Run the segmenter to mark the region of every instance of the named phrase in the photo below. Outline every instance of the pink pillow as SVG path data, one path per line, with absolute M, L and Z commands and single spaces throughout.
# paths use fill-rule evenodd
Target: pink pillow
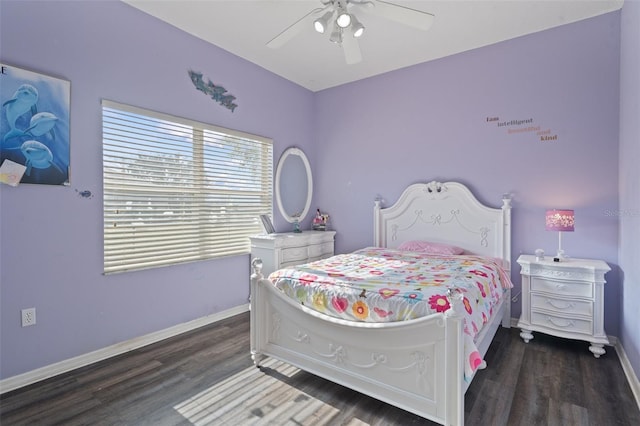
M 408 241 L 401 244 L 398 248 L 400 250 L 413 251 L 426 253 L 430 254 L 447 255 L 459 255 L 464 253 L 464 249 L 452 245 L 441 243 L 437 243 L 425 241 L 416 240 L 414 241 Z

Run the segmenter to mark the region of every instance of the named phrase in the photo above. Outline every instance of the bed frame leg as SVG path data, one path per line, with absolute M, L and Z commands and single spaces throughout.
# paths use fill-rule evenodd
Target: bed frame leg
M 250 285 L 250 306 L 251 326 L 250 335 L 251 357 L 255 366 L 259 368 L 261 363 L 266 357 L 266 356 L 259 352 L 260 344 L 260 331 L 256 325 L 260 323 L 259 318 L 259 314 L 260 306 L 258 302 L 260 295 L 259 281 L 263 279 L 262 270 L 263 264 L 261 258 L 254 258 L 251 262 L 251 267 L 252 271 Z
M 260 367 L 261 363 L 266 357 L 266 356 L 260 353 L 254 352 L 252 352 L 251 358 L 252 358 L 254 365 L 258 368 Z

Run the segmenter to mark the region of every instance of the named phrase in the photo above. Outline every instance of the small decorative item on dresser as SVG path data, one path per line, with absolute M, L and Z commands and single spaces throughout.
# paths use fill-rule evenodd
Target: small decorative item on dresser
M 329 215 L 325 213 L 326 214 L 322 214 L 318 208 L 316 214 L 316 215 L 313 220 L 312 227 L 313 230 L 318 230 L 322 231 L 326 230 L 329 217 Z
M 275 233 L 275 230 L 273 225 L 269 216 L 265 214 L 263 214 L 259 216 L 261 220 L 266 233 L 271 234 Z
M 589 349 L 597 359 L 605 353 L 604 345 L 608 345 L 609 341 L 604 329 L 604 294 L 605 274 L 611 269 L 603 260 L 579 259 L 564 259 L 560 264 L 550 260 L 538 260 L 532 255 L 521 255 L 516 262 L 521 265 L 522 287 L 522 312 L 517 327 L 521 329 L 520 335 L 527 344 L 533 337 L 532 331 L 540 332 L 559 337 L 586 341 L 591 343 Z
M 292 216 L 294 220 L 293 223 L 294 228 L 293 231 L 295 233 L 302 233 L 302 231 L 300 228 L 300 223 L 299 221 L 300 213 L 297 213 Z

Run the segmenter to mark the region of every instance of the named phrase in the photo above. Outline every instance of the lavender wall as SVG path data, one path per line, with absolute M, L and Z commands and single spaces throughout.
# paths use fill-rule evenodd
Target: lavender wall
M 0 188 L 0 284 L 1 379 L 245 303 L 248 292 L 248 255 L 108 277 L 102 276 L 101 129 L 100 99 L 105 98 L 275 138 L 275 160 L 287 146 L 297 145 L 308 153 L 314 170 L 314 208 L 329 212 L 337 235 L 337 251 L 343 252 L 372 243 L 372 201 L 380 194 L 390 205 L 409 183 L 428 180 L 459 180 L 469 185 L 483 202 L 499 206 L 502 192 L 514 193 L 514 256 L 541 247 L 551 254 L 557 246 L 557 235 L 543 231 L 544 210 L 550 206 L 576 209 L 577 231 L 564 237 L 564 247 L 571 256 L 604 258 L 613 268 L 606 287 L 606 330 L 617 336 L 622 293 L 617 259 L 619 218 L 606 213 L 618 209 L 619 12 L 610 14 L 314 94 L 119 2 L 22 2 L 2 0 L 0 19 L 1 61 L 72 81 L 71 187 L 20 186 Z M 239 108 L 232 114 L 195 90 L 185 74 L 188 68 L 200 70 L 238 97 Z M 501 121 L 529 118 L 558 137 L 558 141 L 541 143 L 533 132 L 509 134 L 486 117 L 499 117 Z M 38 309 L 38 325 L 21 329 L 19 309 L 33 306 Z M 627 315 L 624 334 L 635 347 L 637 372 L 637 316 Z M 88 189 L 96 195 L 90 200 L 79 197 L 75 191 Z M 276 212 L 276 228 L 290 228 Z M 515 295 L 521 282 L 514 266 Z M 519 302 L 513 306 L 515 317 L 520 311 Z
M 0 267 L 1 293 L 1 349 L 0 378 L 5 378 L 191 320 L 248 303 L 249 256 L 241 256 L 145 271 L 108 276 L 102 276 L 102 200 L 101 99 L 108 99 L 273 138 L 276 161 L 287 146 L 296 145 L 311 152 L 310 142 L 313 94 L 244 60 L 182 32 L 123 3 L 115 1 L 81 2 L 76 1 L 24 2 L 2 0 L 0 31 L 1 62 L 71 80 L 71 183 L 70 187 L 24 185 L 14 188 L 2 185 L 0 203 L 2 253 Z M 237 97 L 238 108 L 232 113 L 196 90 L 188 77 L 187 69 L 198 70 Z M 37 323 L 35 327 L 20 328 L 20 308 L 37 307 Z M 81 198 L 76 191 L 89 190 L 95 195 L 90 199 Z M 275 226 L 290 228 L 277 214 Z
M 628 358 L 635 371 L 636 377 L 640 376 L 640 312 L 637 307 L 640 296 L 640 211 L 640 169 L 638 165 L 640 158 L 640 83 L 640 1 L 626 0 L 622 10 L 621 25 L 621 100 L 620 123 L 620 246 L 620 265 L 623 272 L 621 280 L 621 329 L 620 338 Z
M 433 180 L 455 180 L 467 184 L 482 202 L 499 207 L 502 193 L 511 192 L 514 198 L 513 223 L 513 262 L 522 253 L 532 253 L 537 247 L 554 254 L 557 249 L 558 235 L 544 230 L 544 214 L 546 208 L 573 208 L 576 212 L 576 232 L 564 234 L 563 247 L 569 256 L 604 259 L 614 270 L 607 274 L 605 325 L 608 334 L 619 334 L 620 275 L 617 263 L 618 239 L 618 218 L 606 213 L 618 209 L 618 144 L 620 13 L 616 12 L 542 32 L 320 92 L 316 97 L 315 168 L 324 171 L 316 178 L 316 197 L 331 215 L 332 224 L 337 231 L 337 252 L 345 252 L 372 243 L 372 211 L 374 199 L 380 195 L 390 206 L 408 184 Z M 499 122 L 533 118 L 533 123 L 519 127 L 538 126 L 556 136 L 558 140 L 542 142 L 535 132 L 507 134 L 507 126 L 500 128 L 488 118 L 499 117 Z M 520 290 L 519 267 L 515 264 L 512 271 L 516 295 Z M 513 305 L 513 317 L 520 314 L 520 301 Z

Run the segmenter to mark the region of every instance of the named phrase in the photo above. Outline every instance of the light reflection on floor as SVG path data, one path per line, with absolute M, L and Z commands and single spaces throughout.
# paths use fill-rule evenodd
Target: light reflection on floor
M 301 373 L 299 369 L 272 359 L 266 359 L 263 363 L 264 371 L 254 367 L 247 368 L 173 407 L 179 413 L 192 424 L 196 426 L 223 425 L 235 426 L 256 425 L 334 425 L 340 410 L 323 401 L 308 394 L 298 387 L 291 384 L 295 375 Z M 368 426 L 368 424 L 352 417 L 345 425 L 352 426 Z

